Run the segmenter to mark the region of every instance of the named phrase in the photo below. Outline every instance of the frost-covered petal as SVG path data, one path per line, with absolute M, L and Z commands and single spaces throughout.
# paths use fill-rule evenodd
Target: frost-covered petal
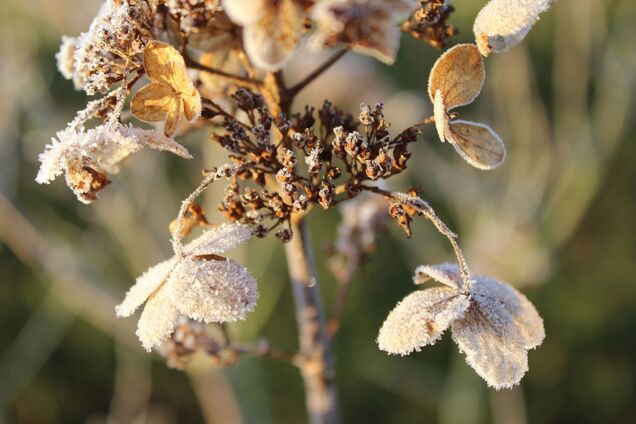
M 512 288 L 493 279 L 480 277 L 473 284 L 471 305 L 463 318 L 452 324 L 453 338 L 462 352 L 466 354 L 467 363 L 486 381 L 488 385 L 497 389 L 513 387 L 519 382 L 528 369 L 527 351 L 529 347 L 535 347 L 542 342 L 544 336 L 543 323 L 533 307 L 525 297 Z
M 138 327 L 136 333 L 141 342 L 143 347 L 148 351 L 164 342 L 173 333 L 179 315 L 170 293 L 164 286 L 153 294 L 146 304 L 138 322 Z
M 439 57 L 430 72 L 428 84 L 428 91 L 430 99 L 434 102 L 437 91 L 440 90 L 446 112 L 456 107 L 471 103 L 481 91 L 485 77 L 483 59 L 476 46 L 472 44 L 458 44 L 447 51 Z
M 520 343 L 527 349 L 531 349 L 540 345 L 545 337 L 545 333 L 543 321 L 535 307 L 532 304 L 523 294 L 510 285 L 496 280 L 492 278 L 480 276 L 476 278 L 472 288 L 473 296 L 482 306 L 482 310 L 489 308 L 482 299 L 493 299 L 510 314 L 516 328 L 516 333 Z
M 206 230 L 198 237 L 187 245 L 185 250 L 188 254 L 197 255 L 220 254 L 232 249 L 249 240 L 252 236 L 252 231 L 249 226 L 242 224 L 232 224 L 224 223 L 216 227 Z
M 181 313 L 196 320 L 207 322 L 231 322 L 244 319 L 255 307 L 258 296 L 256 281 L 246 268 L 231 259 L 199 259 L 195 257 L 186 257 L 180 262 L 173 272 L 166 286 L 176 306 Z
M 433 104 L 434 108 L 434 117 L 436 129 L 439 137 L 440 141 L 445 142 L 447 137 L 450 133 L 450 119 L 447 114 L 442 95 L 439 89 L 435 92 Z
M 240 25 L 247 25 L 255 23 L 263 17 L 267 11 L 270 1 L 268 0 L 223 0 L 223 7 L 225 12 L 232 21 Z
M 471 165 L 482 170 L 491 170 L 499 166 L 505 161 L 506 155 L 506 147 L 502 140 L 495 131 L 485 124 L 462 120 L 457 120 L 449 123 L 450 130 L 446 137 L 448 141 L 452 143 L 458 153 L 465 160 Z
M 415 284 L 422 284 L 432 279 L 456 290 L 461 291 L 464 285 L 462 276 L 461 269 L 457 264 L 451 263 L 443 263 L 436 265 L 427 265 L 419 266 L 415 271 L 414 280 Z
M 173 258 L 162 262 L 148 269 L 147 271 L 137 278 L 135 283 L 128 291 L 122 303 L 116 307 L 116 315 L 119 317 L 127 317 L 133 314 L 136 309 L 145 302 L 152 294 L 166 279 L 176 264 L 175 258 Z
M 435 343 L 452 322 L 463 316 L 469 304 L 468 297 L 452 289 L 445 287 L 435 287 L 429 289 L 413 292 L 402 300 L 391 312 L 381 327 L 377 341 L 380 349 L 392 354 L 407 355 L 414 351 L 419 351 L 422 347 Z
M 463 319 L 453 322 L 452 329 L 453 339 L 457 344 L 461 352 L 465 353 L 467 363 L 487 382 L 488 386 L 498 389 L 511 387 L 518 384 L 528 369 L 527 350 L 509 341 L 506 336 L 499 334 L 487 319 L 475 308 L 470 307 Z
M 480 52 L 486 57 L 493 52 L 504 52 L 521 41 L 539 18 L 540 14 L 549 8 L 551 0 L 492 0 L 482 8 L 475 20 L 473 29 Z

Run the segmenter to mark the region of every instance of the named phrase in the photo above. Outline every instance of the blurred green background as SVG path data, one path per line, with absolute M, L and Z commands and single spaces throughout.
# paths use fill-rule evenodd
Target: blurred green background
M 510 149 L 506 164 L 489 173 L 472 170 L 430 131 L 418 143 L 408 174 L 393 184 L 397 190 L 420 184 L 426 198 L 460 236 L 472 269 L 508 280 L 526 293 L 544 318 L 547 335 L 544 345 L 529 354 L 530 370 L 519 387 L 510 391 L 490 391 L 466 364 L 448 335 L 434 346 L 405 358 L 391 357 L 378 350 L 374 341 L 380 324 L 396 302 L 413 289 L 409 276 L 416 265 L 451 259 L 451 250 L 426 222 L 415 225 L 415 236 L 408 241 L 392 226 L 379 237 L 378 248 L 358 274 L 336 344 L 338 381 L 344 422 L 385 423 L 636 423 L 636 159 L 634 99 L 636 72 L 636 1 L 558 0 L 521 46 L 487 60 L 487 83 L 476 103 L 460 111 L 463 118 L 492 124 Z M 86 29 L 99 5 L 97 1 L 46 0 L 0 1 L 0 422 L 13 423 L 295 423 L 305 421 L 303 386 L 295 368 L 264 359 L 244 358 L 232 369 L 219 370 L 197 357 L 184 372 L 167 369 L 161 357 L 144 353 L 134 336 L 135 319 L 115 320 L 113 309 L 136 276 L 171 252 L 166 229 L 181 200 L 199 180 L 199 169 L 221 164 L 224 159 L 203 133 L 190 134 L 184 142 L 196 157 L 184 162 L 156 152 L 141 152 L 129 160 L 95 205 L 81 206 L 60 179 L 50 186 L 36 186 L 37 155 L 55 132 L 63 128 L 87 100 L 57 73 L 54 57 L 62 34 L 74 35 Z M 398 63 L 390 69 L 353 56 L 342 62 L 305 94 L 301 102 L 320 104 L 325 96 L 355 113 L 359 101 L 384 101 L 395 129 L 431 114 L 424 84 L 438 52 L 404 36 Z M 237 254 L 258 278 L 262 295 L 256 313 L 232 331 L 242 340 L 254 340 L 262 335 L 289 352 L 296 347 L 294 318 L 282 247 L 275 240 L 255 241 Z M 337 210 L 326 214 L 312 214 L 311 222 L 320 264 L 324 262 L 338 222 Z M 456 41 L 471 41 L 471 22 L 482 2 L 456 0 L 452 22 L 462 30 Z M 300 57 L 291 65 L 290 80 L 304 74 L 317 59 Z M 325 266 L 319 271 L 328 307 L 336 284 Z M 219 194 L 212 189 L 204 203 L 211 210 Z

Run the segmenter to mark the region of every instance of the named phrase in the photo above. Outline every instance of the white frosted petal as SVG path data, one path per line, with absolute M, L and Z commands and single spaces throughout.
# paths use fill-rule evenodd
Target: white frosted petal
M 231 322 L 244 319 L 248 313 L 255 308 L 258 297 L 258 291 L 255 278 L 250 274 L 248 270 L 233 260 L 208 260 L 189 257 L 182 260 L 175 269 L 166 286 L 180 312 L 196 320 L 207 322 Z
M 248 25 L 257 22 L 266 12 L 269 1 L 267 0 L 223 0 L 223 6 L 224 10 L 230 19 L 237 24 L 242 25 Z
M 427 345 L 434 344 L 453 321 L 463 316 L 469 304 L 468 296 L 458 294 L 455 290 L 445 287 L 437 287 L 414 292 L 403 299 L 391 312 L 381 327 L 377 341 L 380 349 L 392 354 L 406 355 L 418 350 Z
M 465 353 L 468 364 L 486 381 L 488 385 L 497 389 L 511 387 L 519 383 L 528 368 L 527 353 L 529 347 L 535 347 L 543 341 L 544 334 L 542 321 L 529 301 L 510 286 L 489 278 L 479 278 L 473 283 L 471 305 L 463 318 L 452 324 L 453 336 L 461 351 Z
M 447 137 L 450 133 L 450 120 L 446 112 L 444 103 L 442 95 L 440 90 L 437 90 L 434 99 L 433 103 L 434 107 L 434 116 L 435 124 L 438 135 L 441 142 L 445 142 Z
M 463 288 L 463 281 L 460 267 L 456 264 L 452 263 L 443 263 L 436 265 L 427 265 L 419 266 L 415 271 L 414 280 L 415 284 L 422 284 L 432 279 L 456 290 L 459 291 Z
M 218 254 L 228 251 L 249 240 L 252 236 L 252 230 L 249 226 L 242 224 L 230 224 L 224 223 L 220 225 L 205 231 L 198 237 L 187 245 L 185 249 L 186 253 L 193 255 Z
M 144 348 L 149 351 L 154 347 L 158 346 L 170 336 L 174 330 L 179 314 L 173 302 L 169 292 L 165 285 L 153 295 L 147 302 L 139 320 L 136 334 L 140 340 Z
M 473 29 L 480 52 L 485 56 L 493 52 L 502 52 L 512 47 L 521 41 L 539 18 L 540 14 L 549 8 L 551 0 L 491 0 L 479 13 L 475 20 Z
M 116 315 L 119 317 L 126 317 L 132 315 L 137 308 L 146 301 L 149 297 L 165 280 L 176 263 L 174 258 L 160 263 L 148 269 L 147 271 L 137 278 L 135 283 L 128 291 L 122 303 L 116 307 Z

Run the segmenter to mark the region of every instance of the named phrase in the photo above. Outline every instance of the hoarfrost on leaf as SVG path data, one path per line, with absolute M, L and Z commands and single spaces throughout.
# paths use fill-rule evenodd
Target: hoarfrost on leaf
M 191 242 L 185 248 L 185 253 L 192 255 L 203 255 L 224 253 L 248 241 L 252 236 L 252 229 L 248 225 L 240 224 L 230 224 L 224 223 L 214 228 L 205 230 L 201 235 Z

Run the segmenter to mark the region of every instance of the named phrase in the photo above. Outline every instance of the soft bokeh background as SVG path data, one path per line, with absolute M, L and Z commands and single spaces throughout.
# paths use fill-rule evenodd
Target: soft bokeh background
M 463 118 L 491 123 L 508 144 L 509 160 L 496 171 L 485 173 L 471 169 L 429 131 L 418 146 L 409 174 L 393 184 L 399 189 L 420 183 L 425 197 L 461 236 L 471 267 L 509 281 L 524 290 L 544 317 L 547 337 L 542 347 L 530 353 L 530 370 L 519 389 L 497 392 L 488 389 L 466 364 L 448 335 L 435 346 L 406 358 L 387 357 L 374 343 L 379 325 L 396 302 L 413 289 L 409 276 L 416 265 L 450 259 L 451 253 L 444 240 L 425 223 L 416 224 L 413 240 L 405 241 L 396 227 L 381 235 L 378 250 L 359 273 L 337 342 L 337 369 L 344 422 L 535 423 L 636 423 L 636 151 L 633 101 L 636 75 L 636 3 L 632 0 L 558 0 L 520 47 L 487 60 L 487 84 L 478 101 L 461 111 Z M 15 423 L 269 423 L 296 423 L 305 421 L 302 384 L 296 369 L 264 359 L 243 359 L 234 369 L 218 370 L 199 357 L 184 372 L 167 369 L 159 356 L 145 354 L 134 337 L 134 319 L 115 320 L 113 308 L 138 273 L 170 253 L 166 225 L 176 213 L 178 203 L 198 181 L 201 167 L 219 164 L 223 159 L 200 132 L 184 141 L 197 158 L 187 163 L 156 152 L 142 152 L 131 159 L 94 206 L 80 205 L 61 180 L 45 187 L 35 185 L 36 157 L 56 130 L 62 129 L 87 100 L 56 72 L 54 57 L 62 34 L 74 35 L 87 27 L 99 4 L 94 0 L 0 0 L 0 422 Z M 391 68 L 348 57 L 302 99 L 319 105 L 325 96 L 354 111 L 360 101 L 384 101 L 396 129 L 431 113 L 424 85 L 437 51 L 405 38 L 397 65 Z M 263 335 L 290 352 L 296 346 L 294 321 L 282 247 L 271 241 L 257 241 L 237 253 L 259 279 L 262 295 L 257 312 L 234 332 L 245 341 Z M 326 216 L 313 215 L 314 241 L 323 263 L 339 217 L 335 210 Z M 463 30 L 457 41 L 470 41 L 471 22 L 482 2 L 457 0 L 453 22 Z M 319 271 L 327 301 L 333 300 L 334 281 L 325 267 Z M 295 62 L 289 78 L 303 75 L 315 57 Z M 211 192 L 206 202 L 211 210 L 216 193 Z

